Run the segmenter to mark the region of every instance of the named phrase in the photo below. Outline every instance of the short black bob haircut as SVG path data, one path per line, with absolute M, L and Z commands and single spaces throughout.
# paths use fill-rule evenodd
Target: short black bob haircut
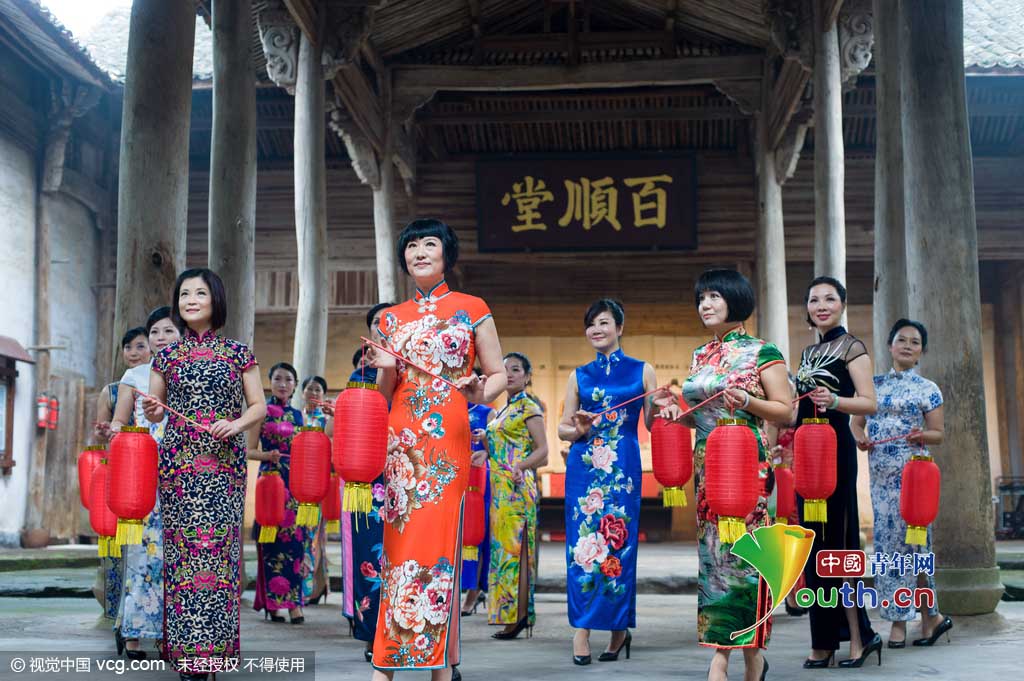
M 173 324 L 172 311 L 170 306 L 162 306 L 155 309 L 149 314 L 145 327 L 146 334 L 148 335 L 151 331 L 153 327 L 157 323 L 164 319 L 171 319 Z M 175 325 L 180 333 L 180 327 L 176 323 Z
M 725 301 L 728 309 L 727 322 L 744 322 L 750 317 L 756 307 L 756 297 L 750 282 L 743 274 L 733 269 L 707 269 L 701 275 L 695 285 L 695 307 L 699 309 L 702 294 L 713 291 L 718 293 Z
M 921 337 L 922 345 L 922 351 L 926 351 L 928 343 L 928 333 L 924 324 L 918 321 L 901 318 L 892 327 L 888 336 L 887 344 L 890 346 L 894 343 L 895 338 L 899 331 L 907 327 L 912 327 L 918 330 Z
M 313 375 L 308 377 L 303 380 L 301 384 L 301 388 L 303 391 L 312 383 L 318 383 L 322 388 L 324 393 L 328 392 L 328 388 L 326 380 L 322 377 L 317 375 Z
M 451 227 L 442 221 L 434 218 L 424 218 L 412 221 L 404 228 L 398 238 L 397 253 L 398 261 L 402 269 L 406 274 L 410 274 L 406 265 L 405 250 L 411 241 L 433 236 L 441 240 L 445 264 L 445 272 L 450 272 L 457 263 L 459 252 L 459 247 L 457 235 Z
M 369 331 L 373 332 L 373 326 L 372 324 L 374 316 L 380 311 L 394 306 L 396 304 L 389 302 L 383 302 L 375 305 L 369 309 L 366 315 L 366 324 Z
M 841 303 L 845 306 L 847 301 L 847 290 L 843 284 L 836 278 L 829 276 L 818 276 L 813 279 L 808 286 L 805 295 L 805 307 L 809 299 L 811 290 L 815 287 L 822 284 L 831 286 L 835 289 L 840 299 Z M 816 326 L 808 313 L 805 320 L 812 327 Z
M 185 280 L 193 278 L 200 278 L 207 286 L 210 292 L 212 308 L 210 323 L 212 330 L 222 329 L 225 324 L 227 316 L 227 307 L 225 290 L 221 278 L 213 271 L 207 268 L 193 268 L 184 271 L 178 275 L 174 289 L 171 310 L 171 321 L 180 329 L 184 329 L 187 325 L 181 316 L 179 307 L 181 286 Z
M 147 328 L 139 327 L 134 327 L 129 329 L 128 329 L 121 339 L 121 347 L 122 349 L 129 345 L 134 339 L 140 336 L 145 337 L 149 336 Z
M 584 329 L 589 328 L 593 323 L 595 318 L 603 312 L 608 312 L 613 318 L 617 326 L 623 326 L 625 318 L 624 308 L 621 303 L 617 300 L 609 298 L 602 298 L 591 304 L 584 315 Z
M 290 373 L 295 381 L 298 382 L 297 371 L 291 363 L 281 361 L 273 365 L 268 372 L 268 379 L 272 379 L 273 375 L 278 369 L 282 369 Z

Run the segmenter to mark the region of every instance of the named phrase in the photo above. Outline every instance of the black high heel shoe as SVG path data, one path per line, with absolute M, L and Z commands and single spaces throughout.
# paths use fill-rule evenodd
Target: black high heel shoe
M 466 609 L 461 611 L 462 616 L 470 616 L 476 613 L 479 606 L 486 601 L 486 593 L 481 592 L 476 599 L 471 609 L 467 611 Z
M 840 661 L 837 666 L 844 668 L 858 668 L 862 666 L 871 653 L 876 652 L 879 667 L 881 663 L 882 642 L 879 634 L 875 634 L 873 638 L 863 650 L 861 654 L 858 658 L 852 658 Z
M 268 619 L 275 623 L 282 623 L 286 621 L 284 617 L 273 614 L 269 610 L 265 610 L 265 621 Z
M 128 660 L 143 660 L 148 658 L 146 651 L 139 648 L 134 649 L 130 649 L 125 646 L 125 655 Z M 126 641 L 133 641 L 138 642 L 138 639 L 126 639 Z
M 943 634 L 947 634 L 947 643 L 949 643 L 949 638 L 948 633 L 953 627 L 953 622 L 950 617 L 946 616 L 943 621 L 936 627 L 931 636 L 925 638 L 915 639 L 912 643 L 913 646 L 922 647 L 932 647 Z
M 626 655 L 626 659 L 630 659 L 630 653 L 632 638 L 630 630 L 627 628 L 623 642 L 615 652 L 606 651 L 601 653 L 598 658 L 598 661 L 617 661 L 621 651 L 625 648 Z
M 762 655 L 763 664 L 762 673 L 760 677 L 760 681 L 765 681 L 769 669 L 769 665 L 766 658 Z
M 125 640 L 122 635 L 119 628 L 114 630 L 114 635 L 116 647 L 117 656 L 120 657 L 123 653 L 125 649 Z
M 819 660 L 808 658 L 803 662 L 803 668 L 808 669 L 814 669 L 827 668 L 831 667 L 834 660 L 835 654 L 833 650 L 826 658 Z
M 524 617 L 519 620 L 511 631 L 500 631 L 492 634 L 492 638 L 499 640 L 511 640 L 517 638 L 520 633 L 525 629 L 528 629 L 527 638 L 532 638 L 532 626 L 528 624 L 528 617 Z
M 373 656 L 372 647 L 368 647 L 363 650 L 364 659 L 367 663 L 371 663 Z

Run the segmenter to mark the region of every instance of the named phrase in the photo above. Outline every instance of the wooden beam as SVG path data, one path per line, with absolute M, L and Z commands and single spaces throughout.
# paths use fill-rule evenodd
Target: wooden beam
M 478 65 L 482 63 L 483 57 L 482 41 L 483 33 L 480 21 L 480 0 L 467 0 L 473 35 L 473 62 Z
M 818 30 L 824 32 L 835 26 L 841 9 L 843 4 L 844 0 L 817 0 L 823 3 L 822 24 Z
M 683 85 L 707 83 L 716 80 L 756 80 L 761 77 L 762 59 L 761 55 L 739 55 L 723 57 L 700 57 L 581 65 L 576 67 L 562 66 L 471 66 L 406 65 L 394 67 L 393 83 L 396 95 L 417 95 L 426 100 L 439 90 L 480 91 L 514 91 L 635 87 L 659 85 Z
M 568 56 L 568 61 L 570 65 L 575 66 L 579 64 L 580 60 L 580 47 L 578 19 L 576 12 L 576 5 L 575 0 L 569 1 L 567 18 L 568 24 L 568 39 L 569 43 Z
M 284 0 L 284 3 L 289 13 L 306 38 L 318 46 L 321 37 L 318 28 L 319 24 L 318 9 L 317 5 L 311 0 Z
M 797 58 L 784 58 L 782 67 L 771 91 L 768 108 L 766 139 L 769 150 L 775 150 L 779 145 L 789 125 L 791 119 L 798 109 L 811 74 Z
M 571 52 L 573 38 L 571 33 L 495 34 L 484 36 L 481 41 L 481 48 L 486 52 Z M 665 31 L 577 31 L 575 39 L 579 50 L 598 50 L 654 48 L 663 49 L 668 39 Z M 674 32 L 671 41 L 674 47 Z
M 416 115 L 416 122 L 426 126 L 434 126 L 501 123 L 508 124 L 527 124 L 543 122 L 578 122 L 632 120 L 737 120 L 749 117 L 734 106 L 721 106 L 713 107 L 697 106 L 670 108 L 624 108 L 489 112 L 461 111 L 446 112 L 442 111 L 422 111 Z

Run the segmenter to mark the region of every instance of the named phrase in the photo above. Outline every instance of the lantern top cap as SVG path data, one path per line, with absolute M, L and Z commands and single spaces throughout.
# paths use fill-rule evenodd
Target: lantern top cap
M 346 388 L 359 388 L 372 390 L 376 391 L 378 387 L 377 383 L 352 381 L 347 383 Z
M 269 470 L 265 471 L 261 471 L 261 473 L 260 474 L 264 476 L 269 475 L 275 475 L 279 476 L 280 472 L 276 470 Z
M 149 434 L 149 428 L 142 426 L 122 426 L 120 430 L 121 433 L 140 433 Z
M 104 451 L 107 449 L 106 445 L 98 444 L 92 444 L 94 445 L 89 445 L 84 448 L 84 451 Z
M 802 425 L 826 425 L 830 423 L 827 418 L 806 418 L 802 420 Z
M 717 420 L 717 425 L 721 426 L 747 425 L 747 420 L 740 418 L 721 418 Z
M 323 433 L 325 428 L 318 426 L 304 426 L 296 429 L 298 433 L 299 432 L 316 432 Z
M 911 456 L 911 461 L 922 461 L 931 462 L 935 460 L 932 456 L 925 454 L 920 454 Z

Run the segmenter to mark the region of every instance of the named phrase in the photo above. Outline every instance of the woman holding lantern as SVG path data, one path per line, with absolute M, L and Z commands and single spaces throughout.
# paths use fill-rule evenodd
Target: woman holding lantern
M 598 661 L 615 661 L 624 647 L 628 659 L 632 637 L 628 629 L 636 626 L 636 568 L 642 475 L 637 427 L 642 412 L 649 428 L 655 398 L 667 405 L 672 399 L 667 390 L 655 395 L 656 379 L 654 368 L 646 362 L 626 356 L 620 346 L 625 311 L 617 300 L 599 299 L 589 307 L 583 318 L 586 337 L 596 352 L 596 359 L 570 373 L 562 417 L 558 427 L 559 438 L 572 443 L 566 462 L 565 501 L 568 614 L 570 625 L 576 628 L 573 641 L 573 663 L 588 666 L 591 662 L 590 629 L 611 630 L 609 645 Z
M 159 641 L 163 639 L 163 527 L 158 498 L 156 505 L 145 521 L 142 543 L 138 545 L 126 545 L 122 550 L 123 572 L 123 585 L 115 632 L 119 650 L 123 642 L 129 659 L 145 659 L 146 653 L 140 649 L 140 639 L 145 638 Z M 131 387 L 148 394 L 152 369 L 150 361 L 126 371 L 121 380 L 124 389 L 119 390 L 113 420 L 110 427 L 116 434 L 125 424 L 148 424 L 150 434 L 159 444 L 163 437 L 167 420 L 156 423 L 148 423 L 143 410 L 143 398 Z M 163 306 L 150 313 L 146 325 L 147 337 L 153 356 L 180 339 L 180 332 L 171 319 L 171 307 Z
M 158 424 L 167 414 L 164 403 L 172 410 L 159 451 L 160 501 L 164 530 L 164 630 L 166 654 L 184 679 L 206 679 L 211 658 L 239 660 L 240 582 L 241 529 L 246 485 L 246 442 L 244 432 L 261 422 L 267 412 L 255 358 L 247 346 L 216 334 L 227 319 L 226 295 L 219 276 L 204 268 L 182 271 L 175 284 L 171 319 L 185 332 L 182 339 L 156 355 L 150 379 L 150 396 L 142 401 L 147 421 Z
M 397 252 L 402 269 L 416 280 L 416 297 L 385 311 L 377 329 L 387 351 L 376 350 L 373 360 L 381 393 L 391 402 L 388 450 L 384 474 L 384 528 L 380 612 L 373 649 L 374 679 L 390 679 L 396 670 L 431 669 L 433 681 L 446 681 L 453 677 L 452 666 L 459 663 L 459 599 L 462 502 L 469 480 L 470 438 L 467 402 L 490 403 L 505 389 L 506 381 L 497 330 L 484 300 L 449 290 L 445 277 L 458 260 L 458 240 L 452 228 L 437 219 L 418 219 L 406 226 L 399 237 Z M 476 376 L 471 369 L 477 356 L 484 376 Z M 397 360 L 391 351 L 410 361 Z
M 291 624 L 304 624 L 302 609 L 304 602 L 303 583 L 310 566 L 306 564 L 307 535 L 308 529 L 297 523 L 298 502 L 289 490 L 291 442 L 298 428 L 303 427 L 303 414 L 289 405 L 297 385 L 297 372 L 291 364 L 280 361 L 270 369 L 271 395 L 266 404 L 266 417 L 258 436 L 255 430 L 249 432 L 249 458 L 260 461 L 260 477 L 267 475 L 280 475 L 284 483 L 286 501 L 284 519 L 275 531 L 271 528 L 261 528 L 254 522 L 253 531 L 257 537 L 258 571 L 253 609 L 265 611 L 265 617 L 276 623 L 284 623 L 285 617 L 276 613 L 287 609 Z
M 860 548 L 858 508 L 856 486 L 857 471 L 856 444 L 850 429 L 849 416 L 875 413 L 876 404 L 871 361 L 863 342 L 848 333 L 841 323 L 846 307 L 847 292 L 844 286 L 832 277 L 822 276 L 814 279 L 808 287 L 806 297 L 807 320 L 817 331 L 819 342 L 804 349 L 796 378 L 798 393 L 805 398 L 799 402 L 797 439 L 805 419 L 826 418 L 836 437 L 836 489 L 826 500 L 826 518 L 824 522 L 809 520 L 807 500 L 798 496 L 798 507 L 802 523 L 815 531 L 816 535 L 804 572 L 807 587 L 816 591 L 820 588 L 826 593 L 841 586 L 841 579 L 819 577 L 816 571 L 818 550 L 856 550 Z M 813 603 L 809 610 L 812 651 L 804 663 L 804 668 L 823 668 L 829 666 L 841 641 L 850 641 L 850 657 L 838 664 L 845 667 L 860 667 L 872 652 L 877 652 L 880 664 L 881 641 L 872 629 L 865 608 L 822 607 Z
M 769 666 L 759 650 L 767 647 L 771 629 L 769 592 L 755 568 L 731 553 L 732 543 L 720 535 L 719 518 L 709 506 L 706 458 L 709 438 L 721 419 L 736 420 L 755 435 L 758 465 L 749 472 L 756 475 L 756 504 L 743 520 L 741 531 L 772 524 L 770 515 L 774 485 L 768 442 L 764 429 L 765 422 L 785 422 L 792 418 L 791 394 L 785 361 L 777 346 L 748 334 L 743 325 L 755 309 L 755 294 L 747 278 L 735 270 L 719 269 L 704 271 L 695 287 L 695 306 L 703 324 L 715 337 L 694 352 L 688 377 L 682 386 L 685 404 L 698 407 L 685 417 L 680 405 L 669 405 L 661 414 L 695 428 L 694 479 L 697 497 L 699 580 L 697 633 L 699 644 L 716 649 L 708 671 L 708 679 L 726 679 L 730 653 L 735 648 L 743 651 L 747 679 L 764 679 Z M 732 631 L 750 630 L 733 639 Z
M 900 514 L 902 480 L 905 466 L 913 457 L 928 454 L 927 445 L 940 445 L 944 439 L 943 397 L 937 384 L 917 374 L 916 367 L 921 356 L 927 350 L 928 334 L 923 323 L 901 318 L 893 326 L 888 337 L 888 346 L 894 366 L 888 374 L 873 377 L 879 411 L 870 416 L 856 415 L 851 421 L 851 430 L 859 448 L 868 452 L 874 525 L 874 550 L 889 556 L 931 551 L 931 527 L 927 529 L 925 542 L 919 547 L 907 543 L 907 524 Z M 902 587 L 911 590 L 917 585 L 935 590 L 934 576 L 923 572 L 915 578 L 912 571 L 886 569 L 875 576 L 875 586 L 881 594 L 890 596 Z M 906 644 L 906 623 L 915 618 L 916 610 L 913 604 L 901 607 L 892 599 L 880 608 L 881 617 L 892 622 L 888 643 L 889 648 L 904 648 Z M 921 616 L 922 637 L 913 641 L 914 646 L 930 646 L 953 626 L 952 619 L 942 616 L 934 602 Z
M 327 539 L 322 517 L 319 526 L 309 532 L 305 562 L 307 567 L 307 575 L 303 582 L 303 596 L 306 603 L 317 603 L 321 597 L 326 601 L 329 585 L 329 578 L 326 554 L 326 545 Z M 302 380 L 301 387 L 303 402 L 302 418 L 305 426 L 322 428 L 328 437 L 333 436 L 333 420 L 331 415 L 332 409 L 327 400 L 327 380 L 320 376 L 309 376 Z
M 537 559 L 536 547 L 537 501 L 538 492 L 535 470 L 547 461 L 548 450 L 542 409 L 527 392 L 532 378 L 532 369 L 528 358 L 523 353 L 513 352 L 505 356 L 508 402 L 487 425 L 484 442 L 485 454 L 489 459 L 491 488 L 489 565 L 487 569 L 489 625 L 505 625 L 503 630 L 492 635 L 496 640 L 515 639 L 524 628 L 533 627 L 535 620 L 534 599 Z

